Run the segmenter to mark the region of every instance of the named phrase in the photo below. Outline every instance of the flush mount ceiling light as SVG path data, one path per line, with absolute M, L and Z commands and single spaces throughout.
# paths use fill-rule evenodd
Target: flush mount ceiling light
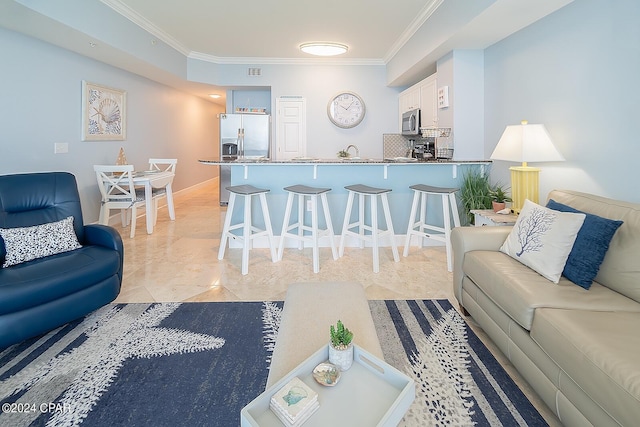
M 210 94 L 209 97 L 216 99 L 220 98 L 222 96 L 218 94 Z
M 339 55 L 344 53 L 348 51 L 348 46 L 339 43 L 325 42 L 314 42 L 312 43 L 305 43 L 300 45 L 300 50 L 306 53 L 319 56 L 330 56 Z

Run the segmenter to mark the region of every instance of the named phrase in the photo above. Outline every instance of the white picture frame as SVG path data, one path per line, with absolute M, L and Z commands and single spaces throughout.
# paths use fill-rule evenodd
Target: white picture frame
M 82 141 L 120 141 L 126 139 L 126 92 L 124 91 L 88 82 L 83 80 L 82 83 Z

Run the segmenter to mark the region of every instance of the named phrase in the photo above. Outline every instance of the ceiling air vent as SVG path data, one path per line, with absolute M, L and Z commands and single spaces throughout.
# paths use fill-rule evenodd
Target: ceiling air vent
M 248 68 L 248 76 L 261 76 L 261 72 L 262 72 L 261 68 Z

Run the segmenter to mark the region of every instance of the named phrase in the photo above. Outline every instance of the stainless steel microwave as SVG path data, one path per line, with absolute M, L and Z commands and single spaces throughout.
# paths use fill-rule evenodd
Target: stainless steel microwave
M 408 136 L 418 135 L 420 132 L 420 109 L 414 109 L 406 112 L 402 114 L 402 126 L 401 131 L 402 135 L 410 135 Z

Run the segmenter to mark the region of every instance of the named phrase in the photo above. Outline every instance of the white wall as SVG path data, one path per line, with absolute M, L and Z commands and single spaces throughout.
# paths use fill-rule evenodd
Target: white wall
M 596 0 L 582 0 L 574 2 L 554 13 L 485 50 L 485 156 L 490 156 L 505 127 L 526 118 L 531 123 L 544 123 L 567 162 L 532 165 L 542 167 L 540 187 L 541 202 L 552 188 L 572 189 L 639 203 L 640 199 L 638 188 L 640 148 L 637 125 L 640 102 L 640 27 L 638 23 L 640 4 L 637 0 L 618 0 L 611 2 Z M 497 161 L 492 168 L 492 179 L 509 182 L 508 167 L 515 164 Z
M 23 35 L 0 28 L 0 55 L 2 62 L 0 69 L 1 94 L 0 99 L 0 174 L 58 170 L 72 172 L 77 178 L 86 222 L 97 221 L 99 209 L 99 194 L 92 164 L 115 163 L 120 147 L 124 148 L 128 161 L 138 169 L 147 168 L 148 157 L 163 157 L 178 158 L 178 168 L 173 190 L 179 190 L 217 176 L 217 168 L 201 165 L 196 160 L 218 154 L 218 135 L 216 113 L 223 111 L 222 107 L 122 70 Z M 82 80 L 120 89 L 127 91 L 127 139 L 122 141 L 81 142 L 81 94 Z M 68 154 L 54 154 L 54 143 L 68 143 Z
M 271 131 L 275 132 L 277 115 L 275 108 L 275 100 L 282 96 L 301 96 L 307 100 L 307 138 L 308 144 L 307 155 L 322 158 L 335 158 L 337 152 L 350 144 L 358 145 L 361 156 L 379 158 L 383 157 L 383 133 L 398 133 L 398 98 L 401 88 L 391 88 L 386 86 L 386 73 L 384 65 L 354 65 L 350 66 L 325 64 L 309 65 L 283 64 L 265 64 L 257 66 L 263 70 L 260 77 L 247 77 L 247 69 L 255 65 L 223 65 L 208 63 L 201 61 L 191 61 L 189 67 L 189 79 L 200 82 L 232 87 L 244 86 L 251 87 L 271 87 L 271 110 L 274 117 Z M 366 114 L 362 123 L 353 129 L 341 129 L 331 124 L 327 116 L 327 105 L 330 99 L 340 91 L 354 91 L 362 97 L 366 107 Z

